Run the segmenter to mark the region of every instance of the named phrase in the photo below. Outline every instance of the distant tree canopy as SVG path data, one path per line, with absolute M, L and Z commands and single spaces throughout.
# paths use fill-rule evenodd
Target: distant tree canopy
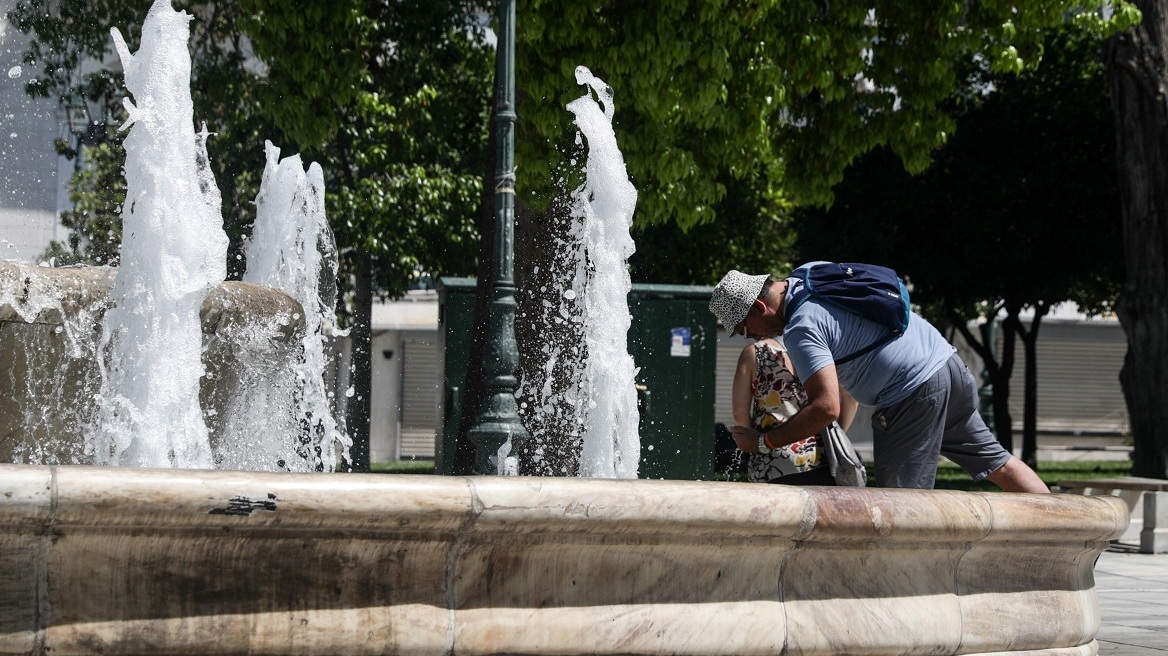
M 950 101 L 954 94 L 970 93 L 970 70 L 979 64 L 1005 75 L 1038 68 L 1047 30 L 1071 21 L 1096 34 L 1109 34 L 1139 19 L 1129 3 L 1119 3 L 1106 21 L 1097 12 L 1101 3 L 1050 1 L 1028 3 L 752 1 L 748 2 L 671 0 L 648 4 L 569 0 L 519 0 L 518 9 L 517 77 L 519 90 L 518 197 L 530 211 L 543 211 L 560 190 L 576 186 L 566 162 L 580 156 L 566 103 L 585 92 L 574 80 L 574 68 L 583 64 L 614 88 L 616 136 L 639 196 L 635 218 L 639 250 L 631 261 L 636 280 L 712 284 L 729 267 L 748 267 L 780 273 L 792 264 L 792 212 L 799 206 L 829 204 L 846 168 L 865 153 L 882 146 L 913 174 L 925 170 L 933 154 L 954 131 L 957 108 Z M 693 257 L 672 257 L 690 251 Z
M 1102 57 L 1104 41 L 1097 35 L 1070 28 L 1052 33 L 1044 43 L 1045 65 L 1017 77 L 975 72 L 976 86 L 987 91 L 958 97 L 952 106 L 959 117 L 949 143 L 934 154 L 935 166 L 917 176 L 907 175 L 888 151 L 878 151 L 848 170 L 831 209 L 806 211 L 798 223 L 799 249 L 803 257 L 853 255 L 890 262 L 913 278 L 918 300 L 964 311 L 987 299 L 1010 297 L 1021 305 L 1072 300 L 1088 311 L 1109 311 L 1122 281 L 1122 245 L 1118 220 L 1119 197 L 1115 173 L 1115 140 Z
M 65 243 L 52 241 L 42 258 L 56 266 L 66 266 L 78 264 L 115 265 L 119 263 L 122 224 L 120 211 L 126 195 L 126 181 L 122 171 L 124 156 L 120 143 L 107 142 L 90 147 L 83 147 L 77 155 L 90 162 L 87 166 L 80 168 L 69 183 L 69 196 L 74 208 L 61 212 L 61 225 L 70 231 Z
M 914 173 L 927 168 L 931 155 L 955 129 L 947 100 L 970 83 L 965 74 L 973 61 L 985 61 L 994 71 L 1020 73 L 1039 64 L 1045 30 L 1071 21 L 1105 34 L 1132 24 L 1139 16 L 1129 3 L 1119 3 L 1107 21 L 1094 12 L 1102 4 L 1044 0 L 1026 3 L 862 1 L 839 2 L 756 0 L 750 2 L 670 0 L 648 4 L 569 0 L 526 0 L 519 3 L 518 77 L 520 89 L 522 199 L 541 206 L 555 193 L 556 165 L 570 153 L 561 136 L 572 132 L 564 104 L 583 93 L 572 77 L 576 66 L 585 65 L 615 89 L 617 137 L 640 195 L 637 220 L 652 223 L 674 221 L 684 228 L 715 220 L 715 209 L 726 196 L 729 180 L 743 181 L 762 217 L 779 212 L 788 204 L 826 204 L 848 165 L 865 152 L 884 144 Z
M 570 0 L 523 0 L 518 3 L 519 162 L 521 199 L 532 208 L 546 208 L 556 193 L 573 131 L 564 104 L 582 93 L 572 77 L 575 66 L 586 65 L 615 88 L 617 136 L 639 194 L 638 224 L 676 223 L 683 231 L 717 219 L 782 226 L 796 204 L 827 203 L 847 164 L 882 143 L 916 173 L 955 126 L 944 100 L 970 83 L 965 72 L 976 59 L 999 71 L 1020 72 L 1040 61 L 1043 30 L 1070 19 L 1099 33 L 1128 27 L 1139 13 L 1122 1 L 1105 21 L 1093 6 L 1055 0 L 1026 3 L 782 2 L 775 0 L 670 0 L 649 5 Z M 251 222 L 265 139 L 321 162 L 327 174 L 334 228 L 342 247 L 370 252 L 381 290 L 399 294 L 420 273 L 468 273 L 476 256 L 474 210 L 480 204 L 493 54 L 480 19 L 494 8 L 465 0 L 340 1 L 306 8 L 270 0 L 176 0 L 173 5 L 191 12 L 196 113 L 216 135 L 209 144 L 235 254 Z M 82 60 L 110 61 L 109 27 L 117 25 L 134 45 L 148 4 L 106 0 L 23 0 L 8 15 L 13 24 L 34 37 L 25 60 L 42 70 L 28 92 L 63 99 L 76 91 L 104 107 L 112 121 L 120 119 L 121 78 L 112 70 L 82 73 Z M 740 252 L 752 248 L 739 237 L 726 246 Z
M 1011 445 L 1011 418 L 1007 409 L 1015 337 L 1026 346 L 1027 381 L 1023 455 L 1033 456 L 1035 441 L 1034 343 L 1043 315 L 1055 304 L 1072 300 L 1089 313 L 1110 311 L 1123 281 L 1123 258 L 1114 135 L 1100 35 L 1071 26 L 1051 32 L 1043 42 L 1044 65 L 1019 76 L 992 74 L 982 67 L 971 70 L 973 92 L 955 98 L 956 132 L 935 155 L 935 165 L 919 176 L 909 176 L 886 150 L 876 151 L 849 169 L 829 211 L 805 211 L 797 223 L 799 249 L 804 258 L 885 262 L 912 280 L 914 297 L 940 323 L 960 329 L 986 362 L 994 384 L 996 432 L 1004 444 Z M 1001 312 L 1005 319 L 1003 360 L 966 328 L 968 322 Z M 1035 312 L 1029 328 L 1018 317 L 1027 307 Z

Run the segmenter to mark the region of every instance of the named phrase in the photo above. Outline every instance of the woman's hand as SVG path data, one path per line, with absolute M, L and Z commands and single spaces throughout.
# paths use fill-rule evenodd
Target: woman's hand
M 731 429 L 732 436 L 738 448 L 747 453 L 755 454 L 759 453 L 759 438 L 760 432 L 748 426 L 735 425 Z

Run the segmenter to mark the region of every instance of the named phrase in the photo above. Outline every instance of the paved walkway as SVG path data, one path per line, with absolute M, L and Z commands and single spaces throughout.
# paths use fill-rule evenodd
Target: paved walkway
M 1168 656 L 1168 554 L 1143 554 L 1121 547 L 1113 547 L 1101 555 L 1095 567 L 1096 590 L 1101 609 L 1102 624 L 1097 638 L 1100 656 Z

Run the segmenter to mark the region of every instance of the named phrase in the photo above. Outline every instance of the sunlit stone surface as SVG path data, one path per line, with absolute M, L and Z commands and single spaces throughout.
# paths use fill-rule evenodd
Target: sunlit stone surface
M 294 474 L 0 465 L 0 654 L 730 654 L 1095 654 L 1099 616 L 1091 572 L 1097 556 L 1128 522 L 1126 506 L 1111 497 L 794 487 L 692 482 L 528 478 Z

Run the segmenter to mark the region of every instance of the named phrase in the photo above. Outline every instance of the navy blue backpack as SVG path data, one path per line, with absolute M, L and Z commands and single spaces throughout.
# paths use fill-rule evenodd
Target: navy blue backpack
M 902 335 L 907 329 L 911 312 L 908 290 L 894 270 L 882 266 L 856 263 L 821 263 L 797 271 L 794 277 L 802 279 L 803 285 L 795 291 L 791 302 L 786 309 L 787 322 L 797 308 L 810 297 L 829 303 L 889 329 L 888 335 L 861 349 L 834 362 L 839 365 L 860 357 Z

